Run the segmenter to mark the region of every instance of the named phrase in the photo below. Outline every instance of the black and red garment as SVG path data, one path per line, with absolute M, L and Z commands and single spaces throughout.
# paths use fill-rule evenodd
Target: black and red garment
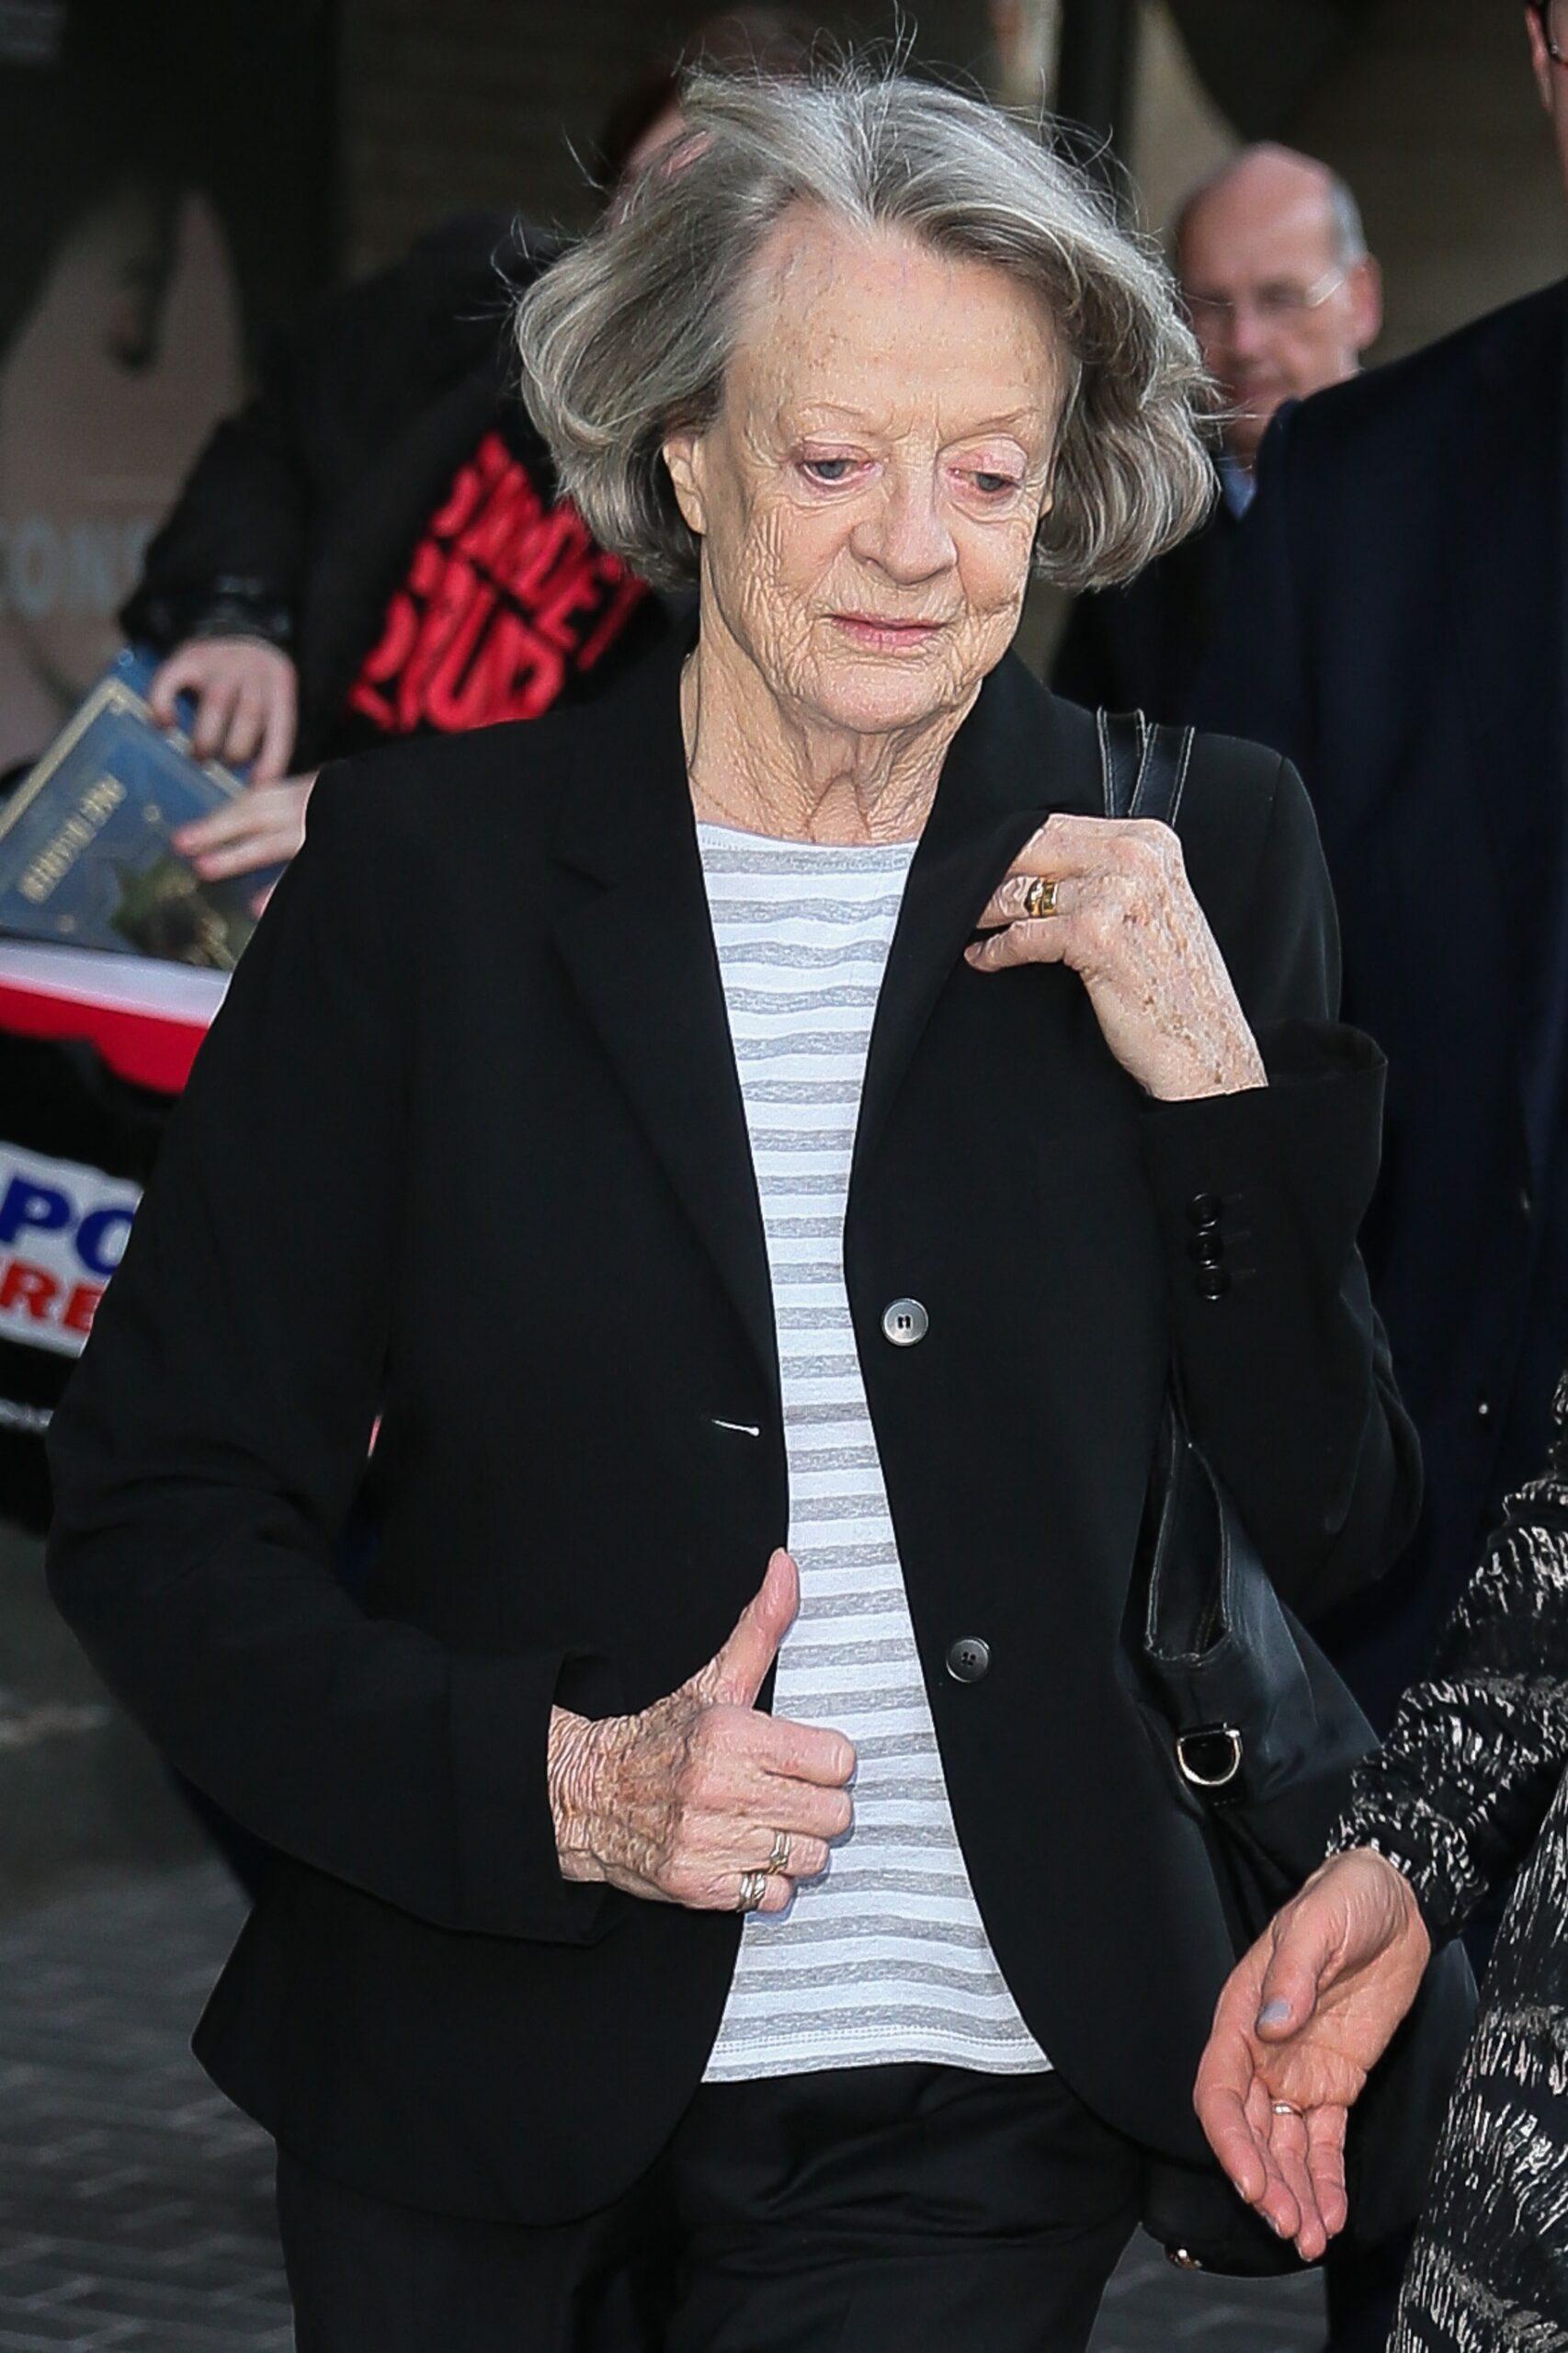
M 165 653 L 192 636 L 240 633 L 264 638 L 290 653 L 300 671 L 301 717 L 292 766 L 301 769 L 390 736 L 533 717 L 594 690 L 664 632 L 665 608 L 619 558 L 598 547 L 556 483 L 548 452 L 518 400 L 506 323 L 510 302 L 556 249 L 496 214 L 455 219 L 389 270 L 324 300 L 299 335 L 274 353 L 253 401 L 215 431 L 146 558 L 142 580 L 120 616 L 129 637 Z

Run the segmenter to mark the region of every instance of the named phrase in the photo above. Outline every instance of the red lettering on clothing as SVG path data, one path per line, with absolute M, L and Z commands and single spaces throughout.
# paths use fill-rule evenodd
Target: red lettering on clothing
M 381 637 L 349 694 L 350 707 L 387 733 L 465 730 L 502 720 L 538 717 L 559 698 L 573 674 L 592 668 L 649 592 L 620 559 L 597 547 L 570 501 L 546 507 L 536 483 L 494 430 L 459 472 L 415 551 L 404 583 L 391 601 Z

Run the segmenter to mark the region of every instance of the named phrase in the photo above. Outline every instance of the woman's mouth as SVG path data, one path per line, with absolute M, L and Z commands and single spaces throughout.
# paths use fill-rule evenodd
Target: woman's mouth
M 945 624 L 934 621 L 895 620 L 871 614 L 858 613 L 838 613 L 832 616 L 835 624 L 857 643 L 869 650 L 899 652 L 914 650 L 932 639 Z

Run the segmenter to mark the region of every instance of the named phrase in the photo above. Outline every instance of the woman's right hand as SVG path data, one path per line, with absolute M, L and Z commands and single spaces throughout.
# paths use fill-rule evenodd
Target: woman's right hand
M 704 1909 L 736 1910 L 745 1873 L 767 1870 L 780 1833 L 790 1839 L 787 1859 L 769 1872 L 758 1910 L 778 1913 L 790 1902 L 795 1882 L 825 1870 L 831 1842 L 849 1829 L 854 1813 L 847 1786 L 857 1764 L 854 1747 L 844 1734 L 773 1717 L 756 1709 L 756 1698 L 799 1606 L 799 1572 L 788 1552 L 772 1554 L 763 1584 L 717 1655 L 676 1691 L 639 1714 L 593 1721 L 556 1709 L 551 1723 L 549 1779 L 562 1871 L 567 1879 L 604 1881 L 642 1898 Z
M 286 775 L 295 742 L 299 679 L 292 659 L 268 642 L 255 637 L 214 635 L 189 639 L 176 649 L 155 672 L 148 692 L 149 708 L 165 728 L 176 722 L 177 697 L 189 693 L 197 703 L 190 738 L 198 758 L 215 758 L 233 767 L 253 762 L 249 781 L 256 786 L 275 783 Z
M 1235 1968 L 1221 1993 L 1197 2081 L 1194 2104 L 1209 2142 L 1236 2188 L 1307 2261 L 1316 2261 L 1347 2219 L 1343 2148 L 1349 2110 L 1415 1997 L 1429 1957 L 1430 1940 L 1409 1882 L 1394 1865 L 1369 1847 L 1334 1856 L 1303 1887 Z

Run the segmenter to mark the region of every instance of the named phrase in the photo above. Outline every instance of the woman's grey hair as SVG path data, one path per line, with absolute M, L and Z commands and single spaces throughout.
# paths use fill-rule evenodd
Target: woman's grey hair
M 676 585 L 697 576 L 699 542 L 679 513 L 661 450 L 672 432 L 704 429 L 718 413 L 751 264 L 773 226 L 792 205 L 808 204 L 860 229 L 898 228 L 938 250 L 1006 270 L 1039 302 L 1067 365 L 1069 388 L 1052 471 L 1053 499 L 1037 535 L 1037 567 L 1064 589 L 1123 582 L 1200 521 L 1213 496 L 1213 472 L 1197 427 L 1208 384 L 1164 262 L 1119 227 L 1094 183 L 1019 123 L 977 98 L 852 61 L 793 80 L 754 74 L 695 75 L 682 94 L 686 132 L 642 176 L 624 204 L 524 291 L 516 316 L 525 398 L 568 491 L 598 540 L 658 585 Z

